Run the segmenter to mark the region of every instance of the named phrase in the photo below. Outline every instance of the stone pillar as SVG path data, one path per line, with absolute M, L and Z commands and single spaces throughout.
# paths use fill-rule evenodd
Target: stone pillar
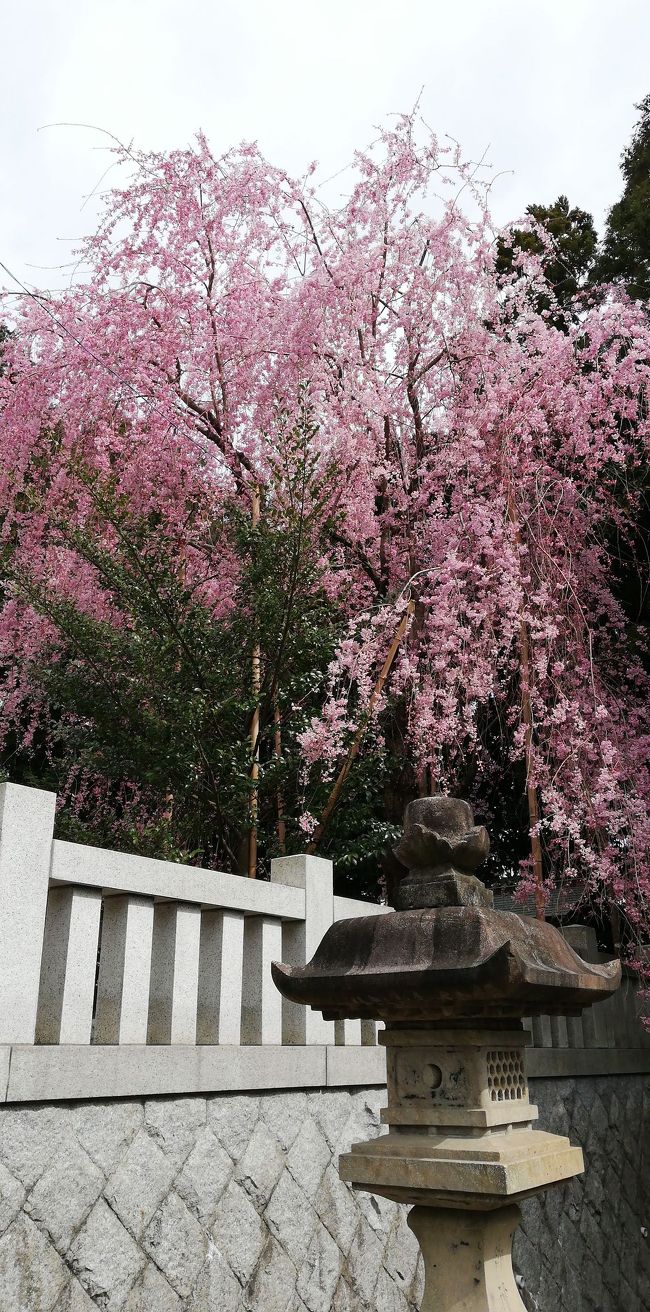
M 0 786 L 0 1043 L 30 1044 L 34 1042 L 55 812 L 56 794 L 8 783 Z
M 312 856 L 295 855 L 274 859 L 271 863 L 271 881 L 305 889 L 305 917 L 303 921 L 286 922 L 283 926 L 282 959 L 301 966 L 311 959 L 323 937 L 334 921 L 333 867 L 331 861 Z M 334 1024 L 326 1021 L 317 1012 L 285 999 L 283 1006 L 283 1042 L 287 1044 L 332 1044 L 336 1041 Z
M 425 1265 L 425 1287 L 420 1312 L 442 1312 L 446 1309 L 460 1309 L 464 1312 L 525 1312 L 525 1306 L 518 1293 L 512 1267 L 512 1239 L 521 1215 L 518 1207 L 511 1206 L 490 1212 L 465 1212 L 457 1209 L 433 1208 L 416 1205 L 409 1214 L 408 1224 L 418 1240 Z

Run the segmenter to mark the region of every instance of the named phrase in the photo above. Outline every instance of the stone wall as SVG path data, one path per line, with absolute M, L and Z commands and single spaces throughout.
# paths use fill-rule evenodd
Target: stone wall
M 364 1091 L 291 1092 L 1 1107 L 0 1113 L 0 1312 L 181 1312 L 370 1312 L 411 1312 L 418 1305 L 420 1275 L 417 1245 L 406 1225 L 404 1208 L 354 1192 L 339 1180 L 334 1164 L 339 1150 L 379 1130 L 378 1112 L 386 1092 L 376 1088 Z
M 515 1239 L 514 1260 L 523 1299 L 530 1312 L 647 1312 L 650 1307 L 650 1077 L 639 1075 L 592 1078 L 531 1080 L 531 1098 L 539 1107 L 541 1128 L 568 1136 L 584 1150 L 586 1172 L 563 1186 L 557 1186 L 522 1205 L 523 1221 Z
M 414 1312 L 421 1296 L 421 1263 L 402 1208 L 349 1189 L 337 1179 L 335 1157 L 354 1140 L 377 1133 L 384 1089 L 292 1092 L 0 1107 L 0 1312 L 182 1312 Z M 650 1089 L 644 1076 L 536 1081 L 531 1089 L 543 1126 L 582 1143 L 589 1166 L 585 1176 L 524 1205 L 524 1219 L 515 1250 L 522 1295 L 530 1312 L 640 1312 L 650 1307 Z

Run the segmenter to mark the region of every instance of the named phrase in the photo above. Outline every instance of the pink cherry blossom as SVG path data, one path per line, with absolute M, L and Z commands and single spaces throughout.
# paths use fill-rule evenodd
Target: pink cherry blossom
M 208 577 L 185 523 L 190 502 L 198 525 L 215 521 L 226 496 L 249 506 L 253 489 L 278 479 L 277 441 L 280 419 L 309 404 L 317 467 L 335 471 L 318 546 L 325 590 L 347 617 L 320 714 L 303 733 L 304 770 L 333 778 L 367 707 L 407 596 L 417 600 L 416 613 L 372 716 L 375 742 L 395 701 L 404 706 L 405 748 L 416 771 L 428 770 L 439 788 L 453 791 L 469 756 L 486 772 L 485 714 L 499 717 L 513 762 L 523 760 L 540 805 L 538 834 L 554 879 L 580 879 L 595 897 L 616 901 L 639 934 L 648 922 L 649 873 L 648 679 L 612 586 L 613 540 L 631 540 L 636 506 L 635 473 L 648 458 L 650 330 L 643 310 L 612 290 L 557 328 L 558 315 L 537 314 L 532 290 L 542 283 L 541 262 L 528 254 L 505 282 L 495 273 L 496 236 L 474 168 L 406 115 L 355 160 L 347 195 L 335 209 L 325 206 L 313 170 L 301 181 L 268 164 L 253 144 L 215 157 L 202 136 L 191 149 L 163 154 L 115 147 L 125 184 L 108 195 L 100 228 L 80 248 L 80 277 L 67 294 L 6 299 L 2 317 L 13 327 L 0 380 L 2 541 L 12 542 L 18 572 L 117 626 L 124 623 L 96 574 L 55 531 L 59 519 L 92 528 L 93 502 L 75 475 L 75 461 L 113 480 L 116 492 L 142 513 L 155 513 L 216 622 L 230 607 L 237 562 L 226 555 L 213 558 Z M 29 672 L 40 651 L 56 642 L 56 631 L 14 582 L 5 589 L 0 622 L 5 729 L 26 721 L 31 734 L 43 709 Z M 533 721 L 529 741 L 521 705 L 528 694 Z M 309 835 L 318 820 L 306 813 L 299 822 Z

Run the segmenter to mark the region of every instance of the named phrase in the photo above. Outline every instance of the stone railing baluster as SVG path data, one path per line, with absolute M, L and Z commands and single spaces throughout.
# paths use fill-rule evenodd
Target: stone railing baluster
M 361 1027 L 362 1023 L 360 1019 L 344 1019 L 335 1022 L 335 1041 L 338 1045 L 355 1046 L 362 1043 L 362 1032 Z
M 244 914 L 236 912 L 212 910 L 205 910 L 202 915 L 200 949 L 198 1011 L 197 1020 L 197 1043 L 235 1045 L 241 1043 L 244 933 Z
M 154 905 L 152 899 L 128 895 L 116 895 L 104 899 L 96 1009 L 93 1036 L 94 1042 L 100 1044 L 145 1044 L 147 1039 Z
M 36 1043 L 90 1044 L 102 897 L 98 890 L 66 886 L 50 889 L 44 933 L 36 1032 Z
M 199 906 L 179 903 L 164 903 L 155 906 L 148 1027 L 148 1042 L 154 1044 L 194 1044 L 196 1040 L 201 914 Z
M 550 1025 L 551 1043 L 554 1048 L 568 1048 L 567 1018 L 563 1016 L 558 1015 L 550 1017 Z
M 279 959 L 282 951 L 282 922 L 265 917 L 251 916 L 244 921 L 244 968 L 242 1002 L 242 1042 L 246 1044 L 282 1044 L 282 1010 L 281 999 L 273 987 L 270 974 L 272 961 Z

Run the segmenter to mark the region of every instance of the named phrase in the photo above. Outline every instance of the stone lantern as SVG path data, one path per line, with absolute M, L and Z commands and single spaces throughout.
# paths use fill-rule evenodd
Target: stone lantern
M 474 826 L 470 805 L 458 799 L 437 796 L 415 800 L 406 810 L 404 834 L 394 853 L 409 872 L 401 879 L 394 913 L 337 922 L 327 931 L 311 962 L 303 967 L 273 965 L 274 982 L 286 997 L 321 1011 L 325 1019 L 381 1019 L 386 1025 L 379 1039 L 386 1046 L 388 1102 L 381 1115 L 389 1133 L 355 1145 L 339 1161 L 340 1176 L 358 1188 L 413 1206 L 408 1219 L 422 1250 L 426 1274 L 422 1312 L 515 1312 L 524 1308 L 512 1272 L 511 1247 L 520 1201 L 584 1170 L 582 1153 L 565 1138 L 536 1129 L 537 1109 L 530 1101 L 526 1073 L 524 1016 L 574 1014 L 612 993 L 620 981 L 619 962 L 596 966 L 582 961 L 553 926 L 537 919 L 494 910 L 492 894 L 473 873 L 490 849 L 486 829 Z

